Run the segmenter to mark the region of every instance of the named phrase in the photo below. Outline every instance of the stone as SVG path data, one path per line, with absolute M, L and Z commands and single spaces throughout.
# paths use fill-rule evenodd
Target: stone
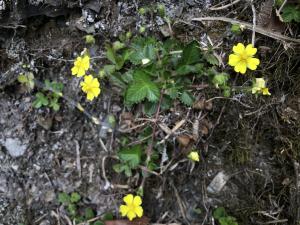
M 2 143 L 8 152 L 12 157 L 18 157 L 22 156 L 25 152 L 27 148 L 27 145 L 23 144 L 18 138 L 8 138 L 4 141 L 2 141 Z

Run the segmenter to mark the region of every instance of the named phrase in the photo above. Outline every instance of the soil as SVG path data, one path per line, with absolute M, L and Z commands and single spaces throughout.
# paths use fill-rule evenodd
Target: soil
M 0 0 L 0 224 L 7 225 L 23 224 L 27 225 L 68 224 L 64 217 L 66 211 L 57 201 L 58 193 L 77 191 L 82 197 L 82 207 L 91 206 L 99 215 L 111 211 L 116 218 L 120 218 L 118 209 L 124 195 L 136 191 L 142 179 L 138 174 L 129 179 L 113 171 L 114 156 L 123 136 L 135 142 L 143 128 L 124 134 L 118 129 L 124 125 L 124 113 L 131 113 L 136 120 L 140 114 L 138 106 L 130 112 L 122 105 L 122 99 L 116 90 L 110 87 L 110 83 L 104 83 L 100 98 L 89 104 L 78 87 L 78 82 L 70 76 L 71 61 L 85 48 L 84 35 L 93 34 L 97 40 L 94 49 L 95 61 L 100 65 L 104 64 L 104 43 L 115 41 L 120 34 L 129 31 L 137 35 L 141 25 L 146 24 L 146 34 L 164 39 L 163 30 L 167 25 L 161 17 L 139 16 L 138 9 L 143 6 L 149 6 L 149 1 L 66 0 Z M 212 100 L 212 108 L 202 111 L 187 108 L 179 104 L 172 110 L 161 115 L 160 119 L 171 128 L 189 113 L 186 123 L 168 141 L 168 150 L 173 149 L 171 155 L 176 155 L 180 148 L 176 142 L 176 136 L 193 132 L 193 125 L 203 114 L 208 133 L 199 137 L 196 146 L 201 152 L 201 162 L 193 164 L 181 156 L 176 156 L 164 163 L 172 162 L 161 176 L 151 175 L 145 182 L 143 204 L 145 214 L 153 223 L 202 224 L 217 224 L 212 215 L 215 208 L 224 207 L 229 215 L 236 217 L 239 224 L 298 224 L 300 220 L 300 178 L 299 174 L 300 138 L 299 46 L 290 46 L 286 43 L 257 34 L 256 41 L 264 64 L 258 73 L 268 76 L 272 94 L 269 98 L 256 97 L 246 94 L 237 94 L 228 99 L 220 97 Z M 216 45 L 215 51 L 225 64 L 232 45 L 244 39 L 251 41 L 251 32 L 247 31 L 241 36 L 230 35 L 230 25 L 218 22 L 205 24 L 190 22 L 193 17 L 214 16 L 238 17 L 252 23 L 251 7 L 242 1 L 224 10 L 212 11 L 208 8 L 220 2 L 205 0 L 161 0 L 156 2 L 165 5 L 167 14 L 174 22 L 173 31 L 178 39 L 185 41 L 195 39 L 205 47 L 210 40 Z M 23 70 L 23 64 L 28 64 L 38 80 L 55 80 L 63 83 L 65 95 L 82 104 L 93 115 L 104 123 L 108 115 L 114 115 L 117 120 L 117 127 L 111 132 L 104 132 L 103 127 L 94 125 L 90 119 L 64 100 L 58 113 L 46 108 L 36 109 L 32 107 L 36 90 L 27 93 L 17 81 L 17 77 Z M 221 95 L 214 87 L 194 91 L 195 95 L 208 99 Z M 292 29 L 285 33 L 299 39 L 299 28 Z M 241 84 L 248 82 L 247 78 L 241 77 L 233 81 Z M 156 141 L 161 141 L 166 135 L 160 130 Z M 254 1 L 257 11 L 261 10 L 259 1 Z M 224 185 L 217 182 L 217 178 L 223 179 Z

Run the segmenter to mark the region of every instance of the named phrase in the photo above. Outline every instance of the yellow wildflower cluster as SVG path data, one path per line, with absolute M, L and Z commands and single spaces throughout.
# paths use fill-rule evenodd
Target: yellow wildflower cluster
M 101 90 L 100 88 L 100 84 L 97 78 L 95 78 L 91 75 L 86 75 L 86 73 L 90 67 L 90 59 L 89 55 L 85 54 L 87 55 L 77 57 L 71 70 L 72 74 L 73 75 L 77 75 L 75 76 L 80 77 L 84 76 L 84 81 L 80 83 L 83 92 L 85 92 L 87 96 L 87 99 L 91 101 L 100 94 Z
M 258 65 L 260 64 L 260 60 L 257 58 L 253 58 L 257 51 L 257 48 L 254 48 L 251 43 L 246 46 L 241 43 L 236 44 L 238 45 L 233 46 L 233 54 L 230 54 L 228 64 L 231 66 L 233 66 L 235 71 L 242 74 L 245 74 L 247 69 L 254 70 L 256 70 Z M 271 94 L 266 86 L 266 82 L 265 82 L 264 78 L 256 78 L 252 88 L 252 94 L 272 95 Z
M 134 196 L 131 194 L 127 194 L 123 199 L 123 201 L 127 204 L 125 205 L 121 205 L 119 210 L 122 216 L 127 216 L 130 221 L 137 217 L 142 217 L 143 215 L 143 209 L 141 205 L 142 204 L 142 200 L 140 196 Z

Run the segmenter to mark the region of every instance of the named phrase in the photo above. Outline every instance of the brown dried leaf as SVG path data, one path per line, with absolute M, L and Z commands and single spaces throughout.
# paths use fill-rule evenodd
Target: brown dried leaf
M 206 101 L 205 104 L 205 109 L 209 111 L 212 110 L 213 106 L 212 101 Z
M 202 98 L 201 99 L 194 102 L 193 107 L 194 109 L 203 110 L 205 107 L 205 100 L 206 99 Z
M 181 135 L 176 138 L 180 145 L 184 147 L 188 146 L 190 143 L 191 143 L 192 139 L 189 135 L 183 135 L 185 134 Z

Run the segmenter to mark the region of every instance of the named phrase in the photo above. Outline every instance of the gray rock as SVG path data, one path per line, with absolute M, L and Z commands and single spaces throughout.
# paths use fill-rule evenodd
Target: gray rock
M 6 140 L 2 142 L 2 143 L 7 150 L 9 154 L 13 157 L 17 157 L 22 156 L 25 152 L 27 148 L 27 145 L 23 144 L 19 139 L 15 138 L 7 138 Z

